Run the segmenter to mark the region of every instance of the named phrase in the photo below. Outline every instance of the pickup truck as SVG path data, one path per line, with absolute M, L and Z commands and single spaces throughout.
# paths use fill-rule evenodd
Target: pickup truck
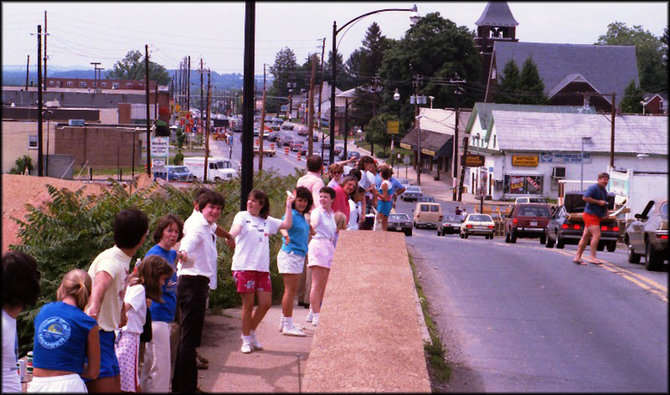
M 276 151 L 273 149 L 268 145 L 264 145 L 263 148 L 263 152 L 264 156 L 266 156 L 271 157 L 276 155 Z M 258 145 L 254 145 L 253 148 L 253 155 L 259 155 L 260 148 Z

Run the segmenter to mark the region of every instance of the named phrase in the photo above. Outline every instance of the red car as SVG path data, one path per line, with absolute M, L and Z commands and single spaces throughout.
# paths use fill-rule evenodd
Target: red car
M 546 244 L 546 237 L 545 228 L 549 222 L 551 217 L 551 213 L 549 204 L 543 203 L 526 203 L 514 205 L 510 214 L 509 218 L 506 219 L 504 231 L 505 237 L 505 242 L 510 243 L 516 243 L 517 238 L 539 238 L 541 244 Z

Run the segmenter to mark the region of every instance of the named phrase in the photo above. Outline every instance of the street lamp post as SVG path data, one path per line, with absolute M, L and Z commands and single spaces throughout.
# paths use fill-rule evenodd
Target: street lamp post
M 590 143 L 592 142 L 591 137 L 582 137 L 581 142 L 582 143 L 581 148 L 581 155 L 580 162 L 581 166 L 580 179 L 580 191 L 583 191 L 583 181 L 584 175 L 583 177 L 584 163 L 584 144 L 586 143 Z
M 334 163 L 335 128 L 334 130 L 335 112 L 335 99 L 336 71 L 337 47 L 336 40 L 337 34 L 341 32 L 346 27 L 352 23 L 360 19 L 373 14 L 392 11 L 405 11 L 411 12 L 410 19 L 412 23 L 416 23 L 420 18 L 418 14 L 416 4 L 411 8 L 407 9 L 397 8 L 382 9 L 369 12 L 354 18 L 346 23 L 338 29 L 336 21 L 333 22 L 332 39 L 332 60 L 331 58 L 332 68 L 331 95 L 330 102 L 330 117 L 329 124 L 330 142 L 329 159 L 330 163 Z

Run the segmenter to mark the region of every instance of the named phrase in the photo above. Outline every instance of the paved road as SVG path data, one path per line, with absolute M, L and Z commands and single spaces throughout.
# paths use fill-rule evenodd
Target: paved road
M 431 306 L 431 313 L 442 333 L 442 340 L 448 350 L 448 359 L 454 368 L 453 378 L 447 390 L 461 392 L 572 392 L 668 392 L 668 272 L 648 272 L 640 265 L 628 264 L 623 247 L 612 253 L 603 252 L 598 255 L 609 262 L 601 266 L 577 266 L 570 262 L 576 246 L 568 246 L 564 249 L 547 249 L 536 239 L 521 239 L 515 244 L 506 244 L 501 237 L 490 240 L 475 236 L 462 240 L 456 235 L 438 237 L 435 230 L 415 230 L 412 237 L 406 238 L 419 274 L 419 279 Z M 414 204 L 399 202 L 396 210 L 410 214 Z M 453 202 L 441 202 L 444 208 L 453 206 Z

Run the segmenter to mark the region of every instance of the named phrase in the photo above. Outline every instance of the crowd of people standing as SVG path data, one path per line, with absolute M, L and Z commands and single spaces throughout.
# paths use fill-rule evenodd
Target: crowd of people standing
M 368 214 L 373 213 L 384 230 L 395 197 L 403 191 L 402 185 L 393 182 L 392 169 L 384 164 L 379 169 L 370 156 L 362 157 L 354 168 L 351 160 L 333 164 L 328 168 L 329 179 L 327 186 L 322 177 L 323 165 L 320 155 L 307 157 L 307 172 L 287 194 L 283 218 L 270 217 L 270 200 L 264 191 L 255 189 L 247 197 L 247 210 L 236 213 L 229 232 L 216 225 L 225 204 L 224 195 L 207 188 L 200 189 L 193 202 L 194 210 L 184 222 L 173 213 L 156 220 L 152 235 L 153 245 L 131 270 L 131 262 L 150 234 L 149 219 L 142 211 L 132 208 L 117 212 L 113 225 L 114 245 L 98 254 L 86 271 L 75 269 L 64 275 L 57 293 L 57 301 L 43 306 L 35 319 L 33 378 L 28 387 L 29 392 L 198 392 L 198 357 L 196 349 L 200 345 L 209 292 L 217 288 L 217 237 L 224 238 L 229 249 L 234 250 L 231 270 L 242 305 L 241 353 L 250 353 L 264 348 L 255 331 L 271 305 L 270 257 L 269 235 L 281 233 L 283 244 L 277 256 L 277 268 L 284 281 L 280 330 L 286 336 L 305 336 L 304 328 L 293 320 L 293 306 L 296 295 L 300 306 L 310 307 L 305 324 L 318 325 L 338 236 L 341 231 L 373 228 Z M 3 392 L 20 392 L 20 383 L 16 368 L 16 318 L 23 309 L 35 303 L 39 295 L 39 273 L 35 260 L 27 254 L 11 251 L 3 255 Z M 177 342 L 171 340 L 175 331 L 179 333 Z

